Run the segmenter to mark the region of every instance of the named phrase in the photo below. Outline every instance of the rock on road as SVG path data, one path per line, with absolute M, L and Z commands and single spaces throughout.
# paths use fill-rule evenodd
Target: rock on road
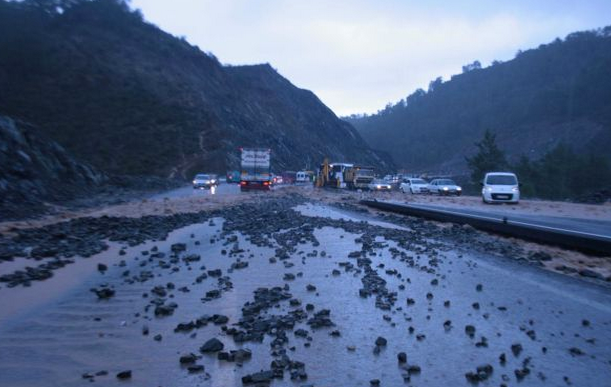
M 168 235 L 124 245 L 115 242 L 90 258 L 93 271 L 77 270 L 89 260 L 77 258 L 46 281 L 32 281 L 29 287 L 0 288 L 0 297 L 20 303 L 20 292 L 42 292 L 57 285 L 62 273 L 78 273 L 79 278 L 41 304 L 0 319 L 0 386 L 78 386 L 87 384 L 118 385 L 129 381 L 135 385 L 178 386 L 306 385 L 321 386 L 466 386 L 479 385 L 564 386 L 606 386 L 611 378 L 611 292 L 605 287 L 553 273 L 509 259 L 512 249 L 492 243 L 469 246 L 474 231 L 458 227 L 447 229 L 413 218 L 382 218 L 360 212 L 352 213 L 293 195 L 246 203 L 189 217 Z M 164 217 L 147 218 L 147 231 L 165 225 Z M 128 223 L 115 232 L 142 233 L 142 227 Z

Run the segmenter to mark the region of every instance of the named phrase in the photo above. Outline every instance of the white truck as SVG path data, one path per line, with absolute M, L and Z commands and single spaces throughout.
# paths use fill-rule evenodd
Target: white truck
M 241 191 L 256 190 L 270 190 L 272 185 L 272 178 L 270 169 L 271 167 L 271 149 L 255 148 L 241 148 L 241 161 L 240 186 Z

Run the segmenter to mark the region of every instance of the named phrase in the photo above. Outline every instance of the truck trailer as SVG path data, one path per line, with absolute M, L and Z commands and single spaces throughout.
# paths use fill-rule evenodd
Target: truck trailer
M 258 190 L 270 190 L 272 185 L 270 168 L 271 168 L 271 149 L 255 148 L 241 148 L 241 160 L 240 185 L 241 191 Z

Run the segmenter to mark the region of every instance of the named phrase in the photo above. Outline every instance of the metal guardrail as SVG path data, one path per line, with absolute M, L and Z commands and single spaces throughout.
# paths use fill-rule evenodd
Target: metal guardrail
M 598 255 L 611 255 L 611 236 L 602 235 L 540 225 L 518 221 L 513 221 L 509 216 L 501 219 L 457 212 L 452 210 L 430 209 L 401 204 L 372 200 L 363 200 L 359 203 L 376 209 L 429 219 L 437 221 L 461 224 L 467 224 L 479 230 L 515 237 L 535 242 L 560 246 L 571 249 Z

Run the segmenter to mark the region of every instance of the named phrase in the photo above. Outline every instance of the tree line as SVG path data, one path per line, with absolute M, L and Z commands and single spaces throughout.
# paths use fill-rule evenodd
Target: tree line
M 474 156 L 465 158 L 471 173 L 471 181 L 474 186 L 478 186 L 483 179 L 486 172 L 497 171 L 511 171 L 517 174 L 519 180 L 522 184 L 521 193 L 526 197 L 557 200 L 573 199 L 599 191 L 611 188 L 611 166 L 607 158 L 594 154 L 578 154 L 565 144 L 561 143 L 538 159 L 534 160 L 523 155 L 517 162 L 512 163 L 508 162 L 505 153 L 496 143 L 496 136 L 491 130 L 486 130 L 482 139 L 474 145 L 479 149 Z

